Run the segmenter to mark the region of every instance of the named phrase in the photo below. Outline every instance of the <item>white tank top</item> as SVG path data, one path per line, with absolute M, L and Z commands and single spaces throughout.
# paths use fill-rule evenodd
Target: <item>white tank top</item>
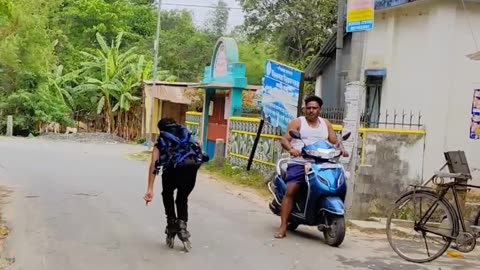
M 292 139 L 291 143 L 292 147 L 300 151 L 304 145 L 304 144 L 309 145 L 321 140 L 327 140 L 329 134 L 327 125 L 324 119 L 319 117 L 319 126 L 315 128 L 310 127 L 305 117 L 301 116 L 299 118 L 301 122 L 300 130 L 299 131 L 303 140 Z M 291 162 L 296 163 L 304 163 L 310 160 L 307 160 L 302 157 L 295 157 L 297 158 L 292 158 Z

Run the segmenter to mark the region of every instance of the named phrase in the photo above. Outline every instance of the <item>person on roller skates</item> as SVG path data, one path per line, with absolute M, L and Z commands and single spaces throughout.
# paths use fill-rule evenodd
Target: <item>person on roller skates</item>
M 188 215 L 188 197 L 195 187 L 197 174 L 201 164 L 209 160 L 208 156 L 203 153 L 199 144 L 193 140 L 190 133 L 184 126 L 178 125 L 172 118 L 162 118 L 157 125 L 160 131 L 160 135 L 154 147 L 149 168 L 147 192 L 144 197 L 147 205 L 153 200 L 154 194 L 154 182 L 156 177 L 162 170 L 162 194 L 164 207 L 167 220 L 167 225 L 165 230 L 167 245 L 173 249 L 175 235 L 183 242 L 186 251 L 190 251 L 190 234 L 187 229 Z M 177 190 L 177 195 L 174 199 L 174 191 Z

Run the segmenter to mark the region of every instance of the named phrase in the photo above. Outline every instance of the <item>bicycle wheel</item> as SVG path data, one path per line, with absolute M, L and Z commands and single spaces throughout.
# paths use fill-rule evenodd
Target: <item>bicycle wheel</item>
M 421 263 L 429 262 L 434 260 L 441 256 L 448 249 L 453 239 L 448 237 L 455 237 L 458 233 L 459 228 L 458 219 L 453 207 L 448 201 L 443 198 L 439 201 L 439 195 L 431 191 L 421 190 L 407 192 L 397 201 L 390 212 L 387 221 L 386 231 L 388 240 L 393 250 L 402 258 L 410 262 Z M 423 226 L 419 228 L 415 228 L 414 224 L 420 221 L 423 217 Z M 411 242 L 417 236 L 419 236 L 419 245 Z

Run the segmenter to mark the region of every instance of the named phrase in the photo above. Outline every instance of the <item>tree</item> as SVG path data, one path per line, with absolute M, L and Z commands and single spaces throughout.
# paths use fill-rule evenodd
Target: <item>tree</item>
M 95 91 L 99 97 L 97 108 L 97 114 L 104 113 L 106 117 L 107 125 L 107 133 L 111 132 L 114 125 L 114 119 L 112 103 L 112 96 L 115 96 L 115 91 L 123 91 L 129 88 L 122 85 L 126 79 L 128 80 L 131 65 L 139 56 L 134 54 L 135 46 L 124 52 L 119 51 L 122 43 L 123 32 L 117 35 L 115 42 L 108 46 L 103 36 L 98 32 L 96 36 L 101 49 L 94 54 L 83 52 L 81 53 L 90 60 L 82 63 L 83 68 L 86 72 L 86 83 L 79 85 L 76 89 L 87 92 Z M 122 105 L 125 104 L 122 97 Z M 133 85 L 128 86 L 133 88 Z
M 147 49 L 151 44 L 146 43 L 155 33 L 156 18 L 155 11 L 152 5 L 146 4 L 152 1 L 133 0 L 63 0 L 63 4 L 56 9 L 51 23 L 53 29 L 56 29 L 55 33 L 56 37 L 59 41 L 59 46 L 57 50 L 66 69 L 73 70 L 80 67 L 78 63 L 82 57 L 79 52 L 84 51 L 97 46 L 96 33 L 100 33 L 105 39 L 110 40 L 114 39 L 118 33 L 123 32 L 123 41 L 122 46 L 127 48 L 131 46 L 135 46 Z
M 73 118 L 89 122 L 102 130 L 114 133 L 127 139 L 134 139 L 140 134 L 142 81 L 152 79 L 153 48 L 156 23 L 156 7 L 153 0 L 0 0 L 0 122 L 5 120 L 6 114 L 15 114 L 15 126 L 22 134 L 35 133 L 40 125 L 53 120 L 67 126 Z M 159 70 L 156 76 L 159 80 L 197 82 L 202 80 L 204 69 L 210 62 L 216 39 L 214 35 L 224 35 L 228 18 L 228 6 L 220 0 L 211 33 L 194 25 L 191 13 L 185 10 L 162 11 L 161 16 L 162 21 Z M 258 58 L 246 56 L 247 66 L 252 66 L 252 81 L 258 81 L 257 67 L 262 67 L 263 52 L 255 53 Z M 255 50 L 245 44 L 245 54 Z
M 7 94 L 16 89 L 26 89 L 33 90 L 39 85 L 41 81 L 45 81 L 45 75 L 52 69 L 56 62 L 56 58 L 54 54 L 54 48 L 55 44 L 49 35 L 48 22 L 47 18 L 51 8 L 59 1 L 36 0 L 34 1 L 18 0 L 13 1 L 9 0 L 3 0 L 2 5 L 7 8 L 0 13 L 0 69 L 4 71 L 0 73 L 0 86 Z M 28 10 L 35 10 L 36 12 L 32 14 Z
M 200 31 L 195 27 L 191 13 L 185 10 L 173 10 L 162 12 L 161 18 L 162 22 L 162 29 L 160 37 L 159 53 L 160 57 L 159 66 L 163 69 L 167 69 L 181 81 L 194 82 L 200 81 L 203 77 L 203 72 L 205 67 L 211 60 L 212 49 L 217 41 L 206 34 Z
M 55 53 L 56 42 L 49 28 L 49 19 L 51 12 L 60 4 L 60 0 L 14 0 L 0 0 L 0 123 L 0 127 L 4 128 L 5 116 L 9 114 L 15 115 L 14 120 L 15 134 L 28 135 L 29 132 L 36 133 L 43 122 L 54 121 L 65 124 L 69 124 L 70 109 L 65 103 L 58 92 L 64 93 L 61 86 L 55 89 L 49 86 L 58 83 L 52 73 L 56 68 L 58 59 Z
M 229 16 L 229 9 L 227 4 L 224 0 L 219 0 L 214 10 L 210 13 L 209 17 L 206 22 L 206 31 L 216 39 L 226 34 Z
M 296 1 L 274 0 L 238 0 L 244 10 L 245 16 L 244 28 L 251 40 L 270 41 L 276 44 L 278 48 L 277 52 L 278 58 L 294 65 L 299 68 L 304 68 L 319 48 L 325 41 L 332 32 L 332 28 L 335 26 L 336 20 L 337 0 L 300 0 Z
M 274 58 L 275 54 L 275 47 L 267 42 L 260 43 L 239 43 L 239 52 L 241 60 L 246 66 L 246 75 L 248 79 L 248 84 L 261 85 L 265 70 L 265 64 L 267 60 Z

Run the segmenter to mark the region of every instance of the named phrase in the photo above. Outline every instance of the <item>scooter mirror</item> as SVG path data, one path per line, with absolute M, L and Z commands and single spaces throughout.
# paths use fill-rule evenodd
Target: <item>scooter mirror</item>
M 292 138 L 297 139 L 301 139 L 301 134 L 296 130 L 289 130 L 289 134 Z
M 350 138 L 351 132 L 347 132 L 346 134 L 342 136 L 342 140 L 344 141 L 348 140 L 349 136 Z

